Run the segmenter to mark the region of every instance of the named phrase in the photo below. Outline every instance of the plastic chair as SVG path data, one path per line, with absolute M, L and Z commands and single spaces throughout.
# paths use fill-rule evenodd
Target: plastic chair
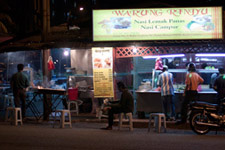
M 131 132 L 132 130 L 133 132 L 133 122 L 132 113 L 130 112 L 128 113 L 119 113 L 119 129 L 118 127 L 119 130 L 123 127 L 129 128 Z M 123 121 L 124 117 L 128 117 L 128 125 L 124 124 L 123 125 Z
M 74 112 L 76 112 L 77 116 L 79 113 L 79 105 L 83 104 L 83 101 L 79 100 L 78 97 L 78 88 L 69 88 L 68 91 L 68 103 L 67 101 L 68 105 L 68 111 L 69 109 L 71 113 Z
M 151 122 L 152 118 L 154 122 L 154 127 L 157 128 L 158 128 L 158 133 L 160 133 L 162 125 L 161 127 L 162 123 L 163 120 L 164 133 L 165 131 L 166 133 L 166 118 L 164 113 L 151 113 L 149 117 L 148 132 L 150 132 L 151 124 Z

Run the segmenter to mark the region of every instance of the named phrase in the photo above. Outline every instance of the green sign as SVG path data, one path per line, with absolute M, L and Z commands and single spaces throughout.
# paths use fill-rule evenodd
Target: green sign
M 197 8 L 193 8 L 168 8 L 146 9 L 138 9 L 98 10 L 93 10 L 93 41 L 121 41 L 156 40 L 166 40 L 205 39 L 223 39 L 222 24 L 222 7 L 203 7 Z

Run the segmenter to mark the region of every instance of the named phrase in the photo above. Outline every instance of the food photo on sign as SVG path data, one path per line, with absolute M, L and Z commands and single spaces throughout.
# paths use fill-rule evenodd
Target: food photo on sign
M 102 53 L 98 54 L 96 54 L 96 55 L 93 62 L 94 62 L 94 68 L 111 68 L 112 62 L 112 58 L 109 56 L 105 55 Z

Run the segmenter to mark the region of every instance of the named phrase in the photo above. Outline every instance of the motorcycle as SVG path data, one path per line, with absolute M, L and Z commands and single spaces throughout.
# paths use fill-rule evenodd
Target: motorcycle
M 201 135 L 207 134 L 210 130 L 220 128 L 225 129 L 225 99 L 224 99 L 222 100 L 221 101 L 221 105 L 209 103 L 207 102 L 197 101 L 190 104 L 190 109 L 191 111 L 189 119 L 190 126 L 193 131 L 198 134 Z

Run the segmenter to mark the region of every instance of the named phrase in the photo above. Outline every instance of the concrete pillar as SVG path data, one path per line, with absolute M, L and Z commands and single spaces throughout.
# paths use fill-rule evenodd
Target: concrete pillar
M 48 59 L 50 55 L 51 57 L 51 53 L 50 49 L 44 49 L 46 50 L 42 50 L 43 62 L 42 62 L 43 78 L 43 82 L 48 84 L 51 79 L 51 71 L 48 70 Z M 43 120 L 49 120 L 49 115 L 51 112 L 51 108 L 52 104 L 51 99 L 52 99 L 51 95 L 48 94 L 44 94 L 43 97 L 43 105 L 44 111 Z
M 42 41 L 44 41 L 44 43 L 47 39 L 47 35 L 50 31 L 50 0 L 42 0 L 42 17 L 43 15 L 42 24 Z

